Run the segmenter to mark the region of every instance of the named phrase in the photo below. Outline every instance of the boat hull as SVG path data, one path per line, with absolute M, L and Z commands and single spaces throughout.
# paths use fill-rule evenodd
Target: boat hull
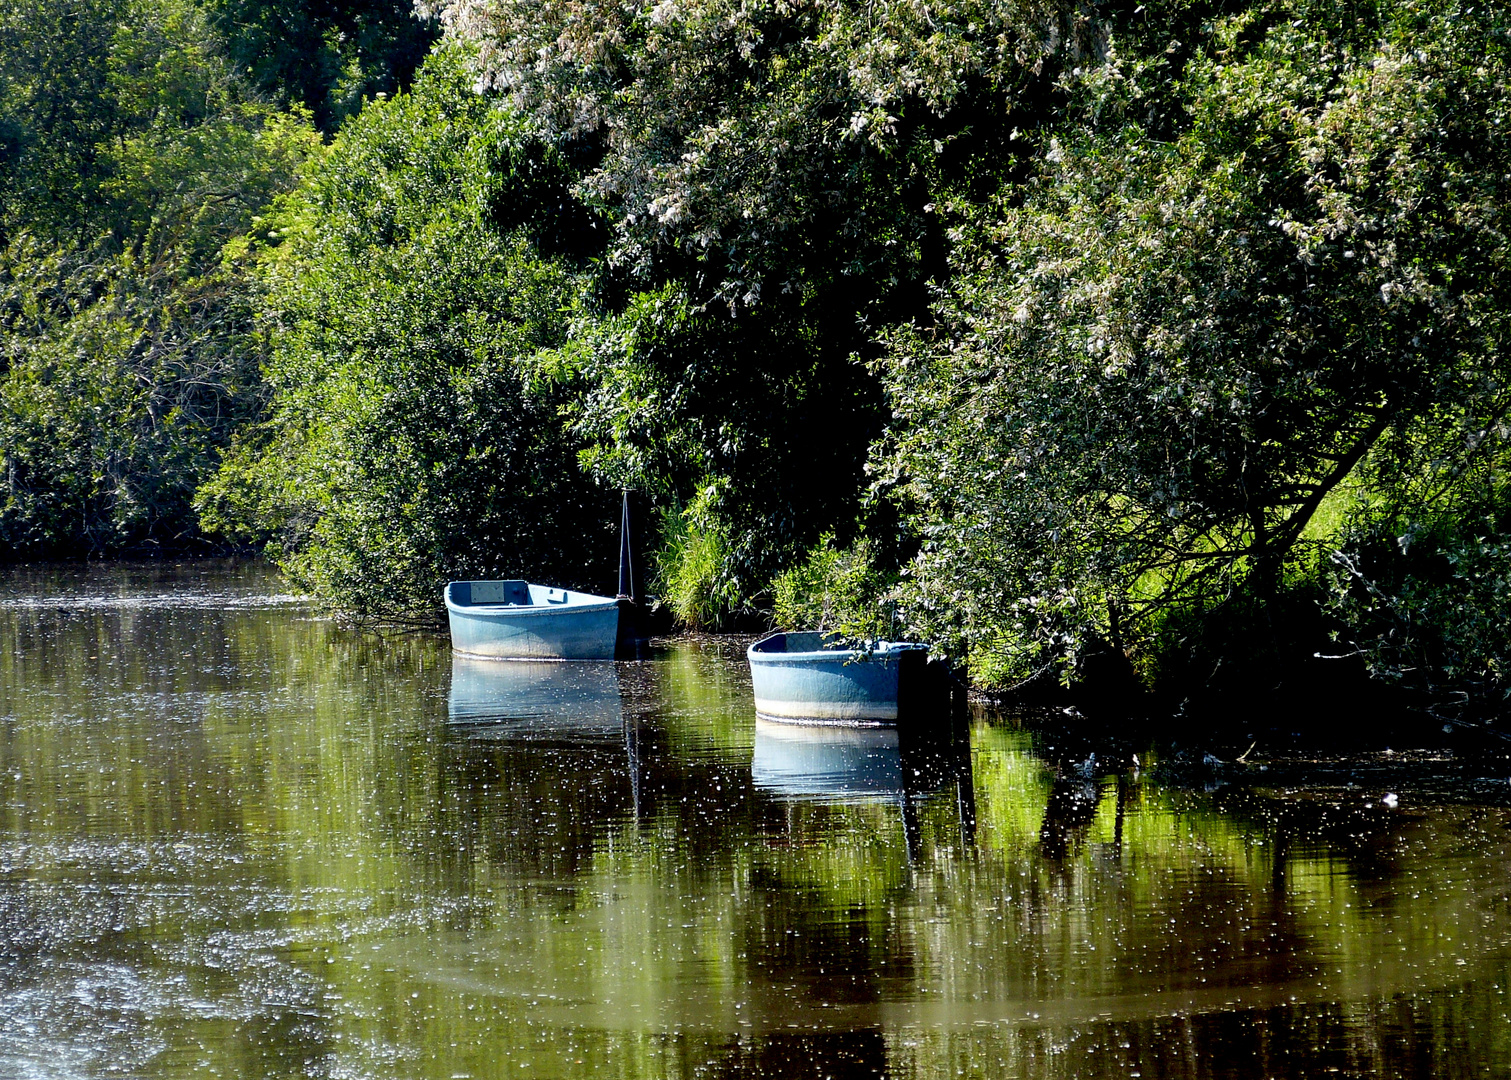
M 748 652 L 757 717 L 796 722 L 863 724 L 896 723 L 898 716 L 899 677 L 907 657 L 920 660 L 926 656 L 926 647 L 913 643 L 881 643 L 870 651 L 824 647 L 824 635 L 816 633 L 774 634 L 753 644 Z
M 619 608 L 615 600 L 513 581 L 509 582 L 451 582 L 446 589 L 446 602 L 454 651 L 466 656 L 488 659 L 575 660 L 613 660 L 619 628 Z

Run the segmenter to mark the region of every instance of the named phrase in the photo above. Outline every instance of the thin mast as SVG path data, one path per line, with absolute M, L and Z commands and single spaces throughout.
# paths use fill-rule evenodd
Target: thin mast
M 633 586 L 630 529 L 630 510 L 627 489 L 622 489 L 622 511 L 618 593 L 617 599 L 633 599 Z

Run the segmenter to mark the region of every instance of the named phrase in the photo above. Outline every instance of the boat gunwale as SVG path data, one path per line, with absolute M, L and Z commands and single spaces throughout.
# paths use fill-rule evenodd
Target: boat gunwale
M 871 649 L 842 647 L 813 651 L 803 651 L 799 652 L 760 650 L 759 646 L 776 638 L 788 636 L 789 632 L 776 631 L 754 642 L 747 648 L 747 660 L 770 664 L 791 663 L 815 663 L 839 660 L 842 664 L 861 663 L 877 660 L 886 663 L 898 658 L 905 652 L 929 650 L 927 644 L 919 642 L 883 642 L 884 648 Z M 813 633 L 813 631 L 803 631 L 799 633 Z
M 591 613 L 617 608 L 618 601 L 601 598 L 592 602 L 556 604 L 550 607 L 533 604 L 527 605 L 509 604 L 459 605 L 447 600 L 447 610 L 462 613 L 484 615 L 554 615 L 568 613 Z
M 452 587 L 463 582 L 459 580 L 448 583 L 443 591 L 443 600 L 448 612 L 459 613 L 484 617 L 534 615 L 588 614 L 618 608 L 620 602 L 616 599 L 570 589 L 550 590 L 562 592 L 569 598 L 559 603 L 523 604 L 500 602 L 492 602 L 480 604 L 461 604 L 454 601 L 451 595 Z M 527 587 L 550 588 L 526 582 Z M 569 599 L 574 596 L 586 598 L 580 601 Z

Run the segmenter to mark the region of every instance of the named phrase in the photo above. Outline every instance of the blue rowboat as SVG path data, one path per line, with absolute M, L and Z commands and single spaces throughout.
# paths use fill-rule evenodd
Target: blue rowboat
M 447 584 L 445 596 L 454 651 L 464 655 L 492 659 L 610 660 L 614 658 L 620 613 L 616 599 L 533 584 L 520 580 L 498 581 L 458 581 Z
M 820 632 L 775 633 L 752 644 L 747 651 L 758 717 L 792 721 L 829 722 L 869 725 L 897 722 L 898 714 L 899 675 L 904 666 L 921 668 L 928 654 L 926 645 L 909 642 L 875 642 L 863 650 L 847 646 L 832 636 Z

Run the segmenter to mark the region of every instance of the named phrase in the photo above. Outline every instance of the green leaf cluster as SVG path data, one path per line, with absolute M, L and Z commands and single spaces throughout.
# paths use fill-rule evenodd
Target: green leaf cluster
M 254 226 L 257 209 L 292 184 L 299 164 L 319 144 L 303 118 L 262 103 L 229 69 L 202 9 L 187 0 L 91 0 L 64 6 L 14 0 L 0 8 L 0 130 L 5 135 L 0 181 L 0 546 L 13 556 L 186 545 L 198 536 L 190 501 L 235 427 L 260 407 L 261 338 L 253 324 L 254 303 L 238 238 Z
M 269 215 L 258 256 L 271 349 L 265 374 L 272 400 L 267 420 L 247 431 L 198 501 L 207 527 L 244 538 L 269 539 L 293 579 L 357 617 L 427 619 L 436 611 L 441 586 L 450 578 L 544 577 L 556 583 L 601 589 L 615 549 L 611 502 L 577 467 L 578 445 L 563 420 L 576 377 L 566 334 L 579 309 L 586 280 L 570 260 L 544 256 L 540 240 L 558 226 L 542 208 L 559 179 L 552 150 L 471 89 L 471 79 L 455 53 L 434 56 L 411 92 L 367 107 L 308 168 L 304 183 Z
M 1444 504 L 1476 482 L 1475 456 L 1504 456 L 1499 425 L 1508 401 L 1500 350 L 1506 327 L 1508 52 L 1503 12 L 1449 2 L 1350 8 L 1319 3 L 1264 7 L 1213 20 L 1177 73 L 1121 56 L 1115 35 L 1103 64 L 1068 85 L 1073 118 L 1052 135 L 1031 183 L 957 210 L 950 282 L 936 307 L 937 322 L 893 331 L 882 373 L 899 423 L 876 453 L 887 483 L 906 501 L 923 539 L 903 599 L 921 633 L 988 660 L 1004 678 L 1026 674 L 1048 656 L 1071 660 L 1105 642 L 1158 651 L 1162 629 L 1246 594 L 1264 600 L 1317 570 L 1339 538 L 1312 528 L 1325 502 L 1401 508 L 1430 491 Z M 1150 130 L 1145 102 L 1163 97 L 1179 105 L 1175 131 Z
M 833 534 L 825 534 L 803 563 L 779 575 L 772 584 L 774 616 L 778 626 L 790 630 L 815 629 L 834 632 L 849 640 L 878 640 L 893 635 L 896 630 L 896 606 L 891 595 L 897 576 L 879 567 L 874 542 L 863 536 L 847 549 L 839 547 Z

